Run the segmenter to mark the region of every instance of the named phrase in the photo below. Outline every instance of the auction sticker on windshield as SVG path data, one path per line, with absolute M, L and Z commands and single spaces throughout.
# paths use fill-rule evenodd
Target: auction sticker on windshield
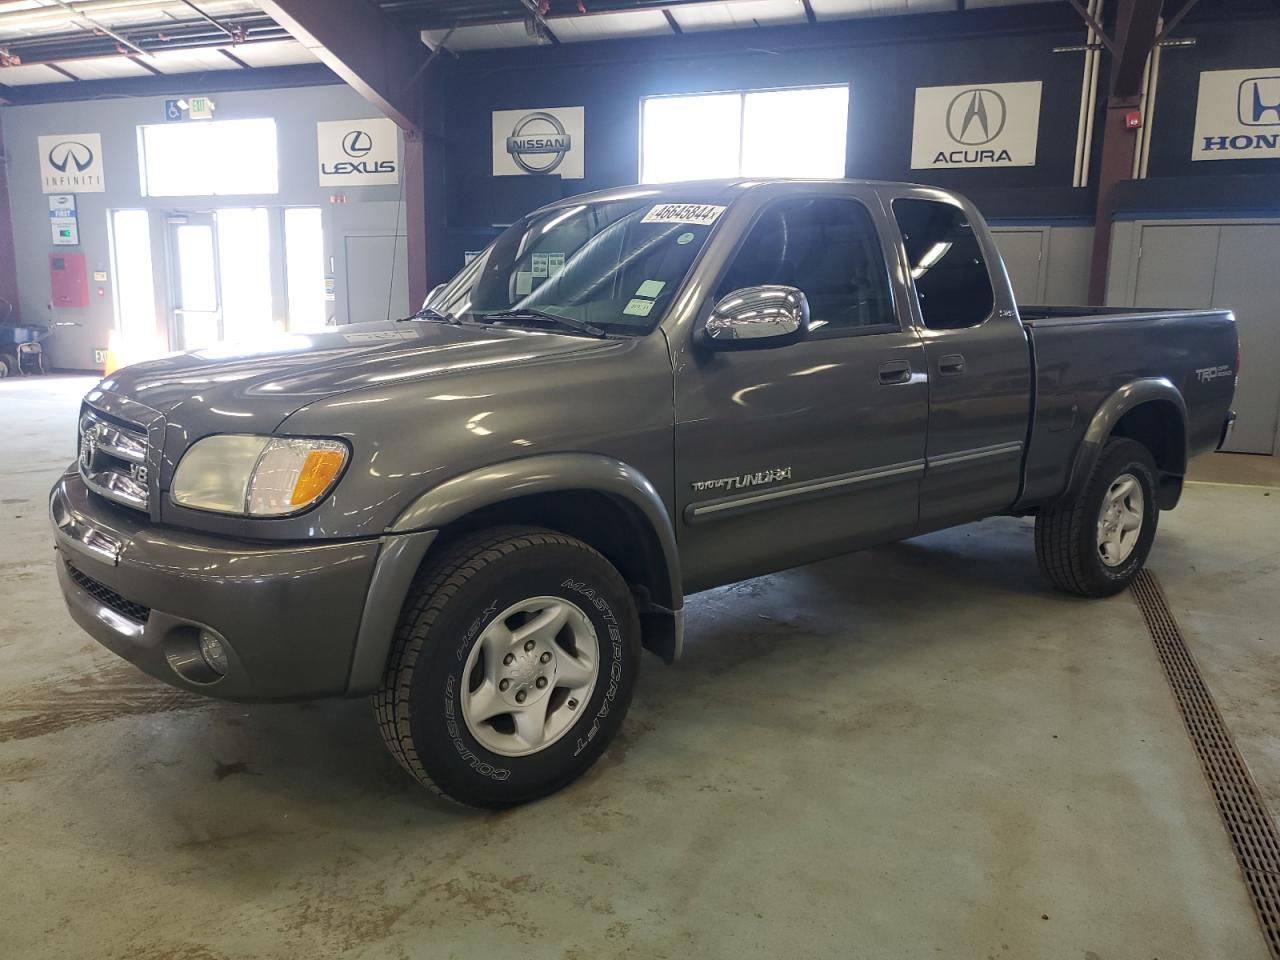
M 641 223 L 662 223 L 712 225 L 727 207 L 723 206 L 704 204 L 674 203 L 656 204 L 642 219 Z

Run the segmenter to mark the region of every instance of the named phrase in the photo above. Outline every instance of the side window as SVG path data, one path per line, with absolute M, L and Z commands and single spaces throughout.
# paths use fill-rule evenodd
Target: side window
M 949 203 L 922 199 L 895 199 L 891 206 L 902 235 L 925 326 L 931 329 L 959 329 L 978 325 L 989 317 L 994 305 L 994 294 L 986 264 L 978 241 L 962 209 Z
M 731 263 L 717 291 L 716 300 L 739 288 L 764 284 L 779 284 L 798 288 L 807 296 L 813 332 L 852 332 L 866 328 L 898 327 L 886 266 L 874 221 L 865 207 L 857 200 L 832 198 L 803 198 L 781 201 L 767 208 L 751 229 Z

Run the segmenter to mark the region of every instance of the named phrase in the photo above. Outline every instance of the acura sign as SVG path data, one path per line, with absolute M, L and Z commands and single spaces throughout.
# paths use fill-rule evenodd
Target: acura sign
M 1191 155 L 1193 160 L 1260 159 L 1280 157 L 1280 67 L 1265 69 L 1201 72 Z
M 348 121 L 323 121 L 317 123 L 317 136 L 320 186 L 390 185 L 399 183 L 399 132 L 393 121 L 385 118 L 368 118 Z
M 493 148 L 493 175 L 536 175 L 557 174 L 566 179 L 581 179 L 584 175 L 583 148 L 584 126 L 584 107 L 567 107 L 520 110 L 496 111 L 492 114 Z
M 1030 166 L 1035 164 L 1041 92 L 1041 82 L 1028 82 L 916 88 L 912 149 L 912 169 L 970 167 Z
M 103 192 L 105 187 L 100 134 L 95 133 L 41 136 L 37 144 L 43 192 L 57 194 Z

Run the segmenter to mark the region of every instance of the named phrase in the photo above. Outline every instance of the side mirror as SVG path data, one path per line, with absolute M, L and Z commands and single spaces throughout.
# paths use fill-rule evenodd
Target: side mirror
M 722 298 L 714 307 L 701 334 L 702 342 L 713 349 L 724 350 L 758 349 L 788 345 L 804 339 L 809 329 L 809 309 L 806 295 L 797 288 L 780 285 L 761 285 L 738 289 Z
M 440 283 L 431 289 L 424 300 L 422 306 L 425 307 L 430 304 L 433 300 L 447 284 L 445 283 Z

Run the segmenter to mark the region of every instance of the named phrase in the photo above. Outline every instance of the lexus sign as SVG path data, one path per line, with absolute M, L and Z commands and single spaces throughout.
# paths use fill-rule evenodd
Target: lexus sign
M 95 133 L 40 136 L 37 144 L 43 193 L 60 194 L 104 192 L 105 184 L 100 134 Z
M 385 118 L 317 122 L 319 186 L 389 185 L 399 183 L 399 132 L 393 121 Z
M 1031 166 L 1035 165 L 1041 93 L 1041 82 L 1024 82 L 916 88 L 911 165 L 913 169 Z
M 566 179 L 581 179 L 584 175 L 584 107 L 565 107 L 499 111 L 492 113 L 492 130 L 493 140 L 492 175 L 558 175 Z

